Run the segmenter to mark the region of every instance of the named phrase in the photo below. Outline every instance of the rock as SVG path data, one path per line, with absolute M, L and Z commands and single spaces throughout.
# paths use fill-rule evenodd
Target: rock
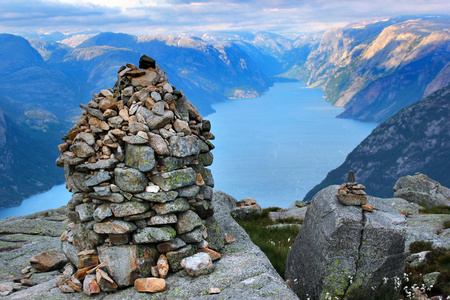
M 130 122 L 129 125 L 129 131 L 133 134 L 135 134 L 139 132 L 140 131 L 148 132 L 149 130 L 148 126 L 139 122 Z
M 144 55 L 140 58 L 139 63 L 139 67 L 140 69 L 144 69 L 153 68 L 153 70 L 156 66 L 155 60 L 152 58 L 146 55 Z
M 217 294 L 221 293 L 221 290 L 218 288 L 211 288 L 208 290 L 208 294 Z
M 190 165 L 195 160 L 195 156 L 191 156 L 182 158 L 173 157 L 169 157 L 159 158 L 158 161 L 159 165 L 163 167 L 166 172 L 175 170 L 180 169 L 186 166 L 186 165 Z
M 125 157 L 125 164 L 129 167 L 135 168 L 142 172 L 149 172 L 154 168 L 155 164 L 155 160 L 154 151 L 151 147 L 147 146 L 140 146 L 128 144 L 126 148 Z
M 79 262 L 77 266 L 80 270 L 82 268 L 93 267 L 97 266 L 99 263 L 98 257 L 97 253 L 93 254 L 85 255 L 80 255 L 80 253 L 76 256 L 79 256 Z M 90 250 L 93 251 L 95 250 Z
M 404 268 L 404 246 L 405 236 L 403 226 L 405 217 L 397 212 L 376 210 L 370 213 L 363 211 L 360 207 L 343 205 L 334 195 L 340 186 L 330 186 L 317 194 L 312 201 L 301 229 L 288 255 L 286 262 L 286 279 L 290 280 L 292 288 L 300 298 L 310 297 L 316 299 L 327 297 L 335 297 L 349 299 L 377 299 L 388 296 L 395 297 L 397 293 L 394 283 L 396 277 L 401 278 Z M 383 277 L 388 278 L 388 282 L 383 284 Z M 375 207 L 377 201 L 371 201 Z M 379 287 L 373 291 L 372 286 Z
M 78 247 L 67 241 L 65 241 L 61 243 L 61 249 L 67 259 L 75 266 L 79 265 L 78 264 L 79 258 L 77 255 L 77 254 L 79 251 Z
M 201 248 L 196 251 L 201 252 L 208 254 L 210 257 L 212 261 L 213 261 L 217 260 L 221 258 L 221 254 L 211 249 L 207 248 Z
M 136 145 L 147 144 L 148 142 L 148 140 L 147 139 L 137 135 L 131 135 L 123 137 L 123 141 L 127 143 L 132 145 Z
M 439 272 L 433 272 L 431 273 L 430 273 L 423 275 L 422 279 L 427 288 L 431 288 L 430 289 L 436 284 L 438 278 L 441 273 Z
M 167 214 L 165 215 L 158 215 L 151 217 L 149 221 L 146 223 L 150 226 L 159 225 L 173 224 L 177 223 L 177 216 L 174 214 Z
M 93 217 L 96 222 L 100 222 L 105 219 L 112 216 L 113 214 L 111 209 L 110 204 L 102 204 L 96 208 L 93 214 Z
M 423 215 L 419 214 L 417 215 L 412 215 L 407 218 L 407 226 L 405 226 L 406 234 L 405 250 L 408 250 L 411 243 L 415 241 L 424 241 L 432 243 L 434 247 L 443 247 L 449 249 L 450 247 L 450 229 L 443 229 L 445 222 L 450 222 L 450 215 L 446 214 L 431 214 Z
M 124 287 L 132 285 L 135 280 L 140 277 L 148 277 L 150 274 L 150 267 L 154 266 L 159 255 L 155 248 L 143 245 L 122 245 L 113 247 L 103 246 L 98 247 L 99 259 L 106 264 L 105 270 L 119 287 Z
M 377 202 L 386 206 L 388 206 L 399 212 L 407 215 L 418 214 L 420 209 L 423 209 L 423 207 L 415 203 L 410 202 L 404 199 L 398 198 L 377 198 Z
M 298 299 L 288 287 L 259 248 L 253 244 L 244 230 L 228 214 L 237 201 L 225 193 L 214 191 L 213 204 L 216 212 L 213 218 L 218 221 L 210 222 L 216 225 L 208 229 L 208 238 L 211 238 L 211 228 L 215 228 L 221 232 L 228 232 L 237 238 L 236 242 L 226 246 L 221 259 L 215 263 L 215 271 L 207 276 L 201 276 L 194 279 L 184 272 L 172 273 L 167 278 L 167 289 L 163 293 L 153 295 L 158 298 L 164 297 L 168 299 L 186 299 L 207 298 L 206 291 L 212 287 L 223 288 L 220 296 L 226 299 L 265 299 L 276 298 L 292 300 Z M 29 243 L 20 248 L 9 251 L 0 252 L 0 259 L 9 264 L 0 264 L 0 280 L 6 280 L 13 270 L 20 270 L 29 264 L 28 258 L 50 247 L 60 247 L 59 237 L 66 227 L 65 209 L 57 209 L 28 216 L 12 217 L 0 220 L 0 233 L 3 240 L 10 238 L 16 242 L 18 234 L 6 234 L 6 229 L 13 230 L 18 233 L 26 230 L 30 226 L 29 234 L 20 234 L 21 238 Z M 57 272 L 52 277 L 34 287 L 14 293 L 16 299 L 65 299 L 69 296 L 62 293 L 56 286 L 57 277 L 61 274 Z M 139 299 L 143 297 L 131 287 L 126 289 L 120 289 L 114 294 L 96 296 L 105 299 Z M 123 267 L 124 261 L 130 260 L 129 256 L 119 253 L 110 259 L 108 264 L 116 271 Z M 150 270 L 152 263 L 135 269 L 139 277 L 148 277 L 152 275 L 139 275 L 139 272 Z M 69 298 L 73 299 L 84 298 L 81 294 L 71 294 Z M 55 211 L 60 213 L 61 221 L 57 221 Z M 98 248 L 115 248 L 120 246 L 101 246 Z M 102 254 L 99 250 L 99 260 L 104 261 Z M 41 235 L 33 234 L 39 227 Z M 111 253 L 116 253 L 116 249 L 108 249 Z M 143 245 L 132 245 L 132 247 L 146 247 Z M 109 270 L 105 269 L 115 281 Z M 223 234 L 220 235 L 223 245 Z M 159 257 L 158 252 L 154 259 Z M 128 274 L 135 273 L 131 270 Z
M 174 121 L 174 128 L 177 132 L 181 132 L 185 134 L 186 135 L 190 135 L 191 133 L 191 131 L 188 123 L 185 121 L 178 119 Z
M 97 185 L 103 182 L 109 181 L 111 178 L 109 172 L 105 171 L 101 171 L 91 177 L 82 184 L 87 187 L 92 187 Z
M 61 255 L 56 249 L 46 251 L 42 252 L 34 256 L 29 260 L 32 267 L 41 272 L 48 272 L 53 270 L 57 270 L 61 268 L 68 262 L 65 256 Z
M 288 207 L 288 211 L 289 210 L 296 208 L 301 208 L 306 206 L 310 203 L 302 201 L 298 200 L 296 200 Z
M 100 288 L 97 282 L 96 277 L 95 275 L 87 275 L 83 282 L 83 292 L 89 296 L 100 293 Z
M 90 133 L 84 132 L 80 132 L 75 138 L 73 141 L 75 144 L 80 141 L 83 142 L 84 142 L 90 146 L 92 146 L 95 144 L 95 140 L 94 136 Z
M 131 83 L 134 87 L 146 87 L 151 85 L 155 85 L 158 82 L 159 78 L 159 77 L 156 72 L 147 70 L 145 70 L 145 74 L 141 76 L 132 78 Z
M 115 217 L 123 217 L 127 216 L 140 214 L 144 213 L 150 209 L 150 205 L 149 203 L 133 201 L 126 201 L 128 202 L 118 203 L 112 203 L 110 206 L 113 213 Z
M 225 244 L 230 244 L 235 242 L 236 241 L 235 237 L 231 236 L 230 234 L 226 233 L 224 238 L 225 242 Z
M 176 231 L 172 227 L 168 226 L 164 226 L 162 227 L 146 227 L 142 229 L 138 229 L 133 235 L 133 242 L 137 244 L 148 243 L 155 243 L 169 241 L 176 237 Z
M 75 293 L 76 291 L 72 288 L 69 286 L 64 284 L 64 285 L 59 286 L 59 289 L 62 291 L 60 292 L 67 293 Z
M 205 275 L 210 273 L 213 271 L 214 267 L 212 263 L 211 257 L 206 253 L 198 253 L 194 255 L 183 259 L 180 264 L 188 273 L 188 274 L 192 276 L 197 277 L 201 275 Z
M 366 204 L 361 205 L 361 208 L 366 211 L 371 212 L 375 209 L 374 208 L 371 204 L 366 203 Z
M 217 221 L 215 216 L 210 216 L 212 217 L 208 217 L 205 221 L 205 225 L 207 229 L 208 235 L 209 236 L 205 239 L 208 243 L 210 248 L 216 251 L 221 251 L 225 244 L 224 235 L 223 229 L 220 227 Z M 229 197 L 224 198 L 227 199 L 233 199 L 235 198 Z
M 152 99 L 160 102 L 156 102 L 152 107 L 152 112 L 157 115 L 162 116 L 163 116 L 164 112 L 164 104 L 161 100 L 161 95 L 160 97 L 159 93 L 154 92 L 153 91 L 152 96 L 155 95 L 155 98 L 152 97 Z M 160 100 L 157 100 L 158 99 Z
M 165 253 L 176 250 L 185 246 L 186 246 L 186 243 L 182 240 L 179 238 L 175 238 L 167 242 L 157 244 L 157 250 L 162 253 Z
M 104 271 L 100 269 L 96 269 L 96 280 L 101 290 L 101 291 L 109 293 L 112 292 L 116 292 L 118 287 L 117 285 L 111 277 Z
M 94 163 L 89 163 L 81 165 L 78 165 L 75 169 L 78 171 L 92 170 L 107 169 L 112 169 L 118 162 L 118 160 L 114 158 L 110 158 L 112 159 L 101 159 Z
M 81 222 L 85 222 L 93 219 L 93 215 L 94 211 L 93 203 L 82 203 L 84 204 L 77 205 L 75 208 L 75 210 L 78 214 L 79 218 Z
M 294 208 L 285 211 L 269 212 L 269 218 L 274 221 L 277 221 L 281 219 L 294 219 L 298 221 L 302 221 L 305 218 L 307 210 L 308 210 L 308 206 L 300 207 L 295 206 Z
M 179 198 L 180 197 L 187 197 L 185 198 L 194 197 L 200 191 L 200 187 L 198 186 L 192 185 L 190 186 L 189 186 L 177 189 Z
M 173 93 L 173 88 L 171 84 L 167 82 L 167 83 L 164 84 L 163 87 L 168 93 Z
M 249 216 L 253 214 L 260 214 L 262 210 L 260 206 L 256 203 L 249 206 L 243 206 L 234 208 L 231 213 L 233 217 L 234 217 L 239 220 L 243 220 L 247 218 Z
M 148 135 L 150 144 L 154 151 L 159 155 L 163 155 L 165 156 L 170 154 L 169 150 L 163 138 L 159 135 L 149 132 Z
M 165 110 L 162 116 L 156 114 L 144 107 L 139 107 L 137 111 L 137 114 L 142 116 L 150 130 L 157 129 L 159 129 L 172 122 L 174 118 L 174 116 L 173 112 L 169 110 Z
M 176 136 L 172 136 L 169 140 L 173 153 L 173 156 L 180 157 L 185 157 L 193 155 L 196 155 L 200 153 L 200 150 L 197 137 L 192 136 L 182 137 Z
M 213 161 L 213 157 L 214 159 L 212 152 L 209 152 L 205 153 L 199 154 L 199 160 L 204 166 L 208 166 L 212 165 Z
M 132 193 L 138 193 L 144 191 L 148 183 L 147 179 L 143 173 L 135 169 L 131 168 L 116 168 L 114 171 L 114 176 L 116 184 L 124 191 Z
M 162 215 L 176 212 L 180 212 L 187 211 L 189 208 L 189 204 L 185 199 L 181 198 L 178 198 L 174 201 L 167 202 L 165 203 L 156 204 L 151 208 L 158 214 Z
M 123 234 L 135 231 L 138 228 L 132 223 L 119 220 L 112 220 L 114 221 L 109 221 L 101 223 L 98 223 L 94 224 L 93 230 L 97 233 L 102 234 Z
M 408 201 L 424 206 L 435 206 L 439 205 L 446 206 L 450 206 L 450 189 L 441 185 L 440 183 L 429 178 L 425 174 L 416 174 L 418 175 L 401 177 L 396 183 L 394 187 L 394 197 L 402 198 Z
M 190 210 L 188 210 L 188 211 L 180 213 L 178 216 L 178 220 L 175 226 L 175 228 L 178 234 L 181 234 L 189 232 L 193 230 L 194 228 L 203 224 L 201 218 L 194 212 Z
M 166 255 L 170 268 L 170 270 L 174 272 L 178 271 L 182 269 L 181 262 L 184 258 L 194 255 L 196 252 L 196 248 L 190 244 L 179 249 L 172 251 L 167 252 Z
M 188 169 L 177 170 L 156 175 L 152 176 L 151 181 L 158 185 L 162 190 L 167 191 L 195 184 L 196 180 L 196 175 L 195 171 L 191 168 L 186 168 Z
M 166 287 L 166 283 L 164 279 L 160 278 L 156 278 L 152 277 L 154 278 L 140 278 L 135 281 L 134 284 L 135 289 L 139 292 L 152 292 L 152 293 L 164 291 Z
M 406 258 L 406 262 L 409 266 L 414 267 L 415 267 L 419 266 L 425 262 L 426 256 L 430 251 L 421 251 L 423 252 L 415 253 L 410 255 Z
M 145 192 L 137 194 L 135 194 L 135 197 L 148 201 L 162 203 L 175 200 L 178 196 L 178 192 L 174 191 L 169 191 L 167 192 L 158 192 L 160 193 Z
M 180 234 L 179 237 L 184 241 L 189 244 L 195 244 L 200 242 L 205 238 L 204 234 L 205 232 L 205 228 L 203 225 L 197 227 L 191 231 L 183 234 Z
M 85 142 L 79 142 L 75 144 L 74 143 L 71 147 L 70 145 L 70 151 L 72 152 L 78 157 L 84 158 L 89 157 L 95 154 L 95 150 Z
M 167 275 L 169 270 L 169 266 L 167 258 L 164 254 L 161 254 L 157 261 L 157 267 L 158 273 L 161 278 L 166 278 Z

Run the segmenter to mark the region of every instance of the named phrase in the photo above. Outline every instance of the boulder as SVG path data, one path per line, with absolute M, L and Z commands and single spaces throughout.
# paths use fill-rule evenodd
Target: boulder
M 63 267 L 68 261 L 65 256 L 59 253 L 55 248 L 51 250 L 42 252 L 36 255 L 30 259 L 31 266 L 38 271 L 44 272 L 48 272 L 53 270 L 57 270 Z
M 294 206 L 294 207 L 284 211 L 273 212 L 269 212 L 269 218 L 274 221 L 277 221 L 281 219 L 293 219 L 299 221 L 304 220 L 306 213 L 308 209 L 308 206 L 300 207 Z
M 191 167 L 186 169 L 182 169 L 155 175 L 151 179 L 151 181 L 158 185 L 162 190 L 167 191 L 187 186 L 195 184 L 197 179 L 195 171 Z
M 405 247 L 407 251 L 411 243 L 415 241 L 422 241 L 434 243 L 433 244 L 434 247 L 442 247 L 450 249 L 450 228 L 444 229 L 444 225 L 446 222 L 450 222 L 450 214 L 423 214 L 425 215 L 418 214 L 407 217 L 406 238 Z
M 226 246 L 222 252 L 222 258 L 215 263 L 215 270 L 210 274 L 198 277 L 194 280 L 184 272 L 172 273 L 167 276 L 167 288 L 163 293 L 147 294 L 145 299 L 209 299 L 214 296 L 207 295 L 208 290 L 213 287 L 221 290 L 220 298 L 236 300 L 245 299 L 275 299 L 298 300 L 297 296 L 290 290 L 284 281 L 277 273 L 261 250 L 252 243 L 248 235 L 229 215 L 237 200 L 226 194 L 215 190 L 213 198 L 213 204 L 216 212 L 213 218 L 208 218 L 208 234 L 210 239 L 212 231 L 217 232 L 217 241 L 221 241 L 223 247 L 223 235 L 226 231 L 236 237 L 236 242 Z M 50 248 L 59 247 L 60 243 L 59 237 L 66 228 L 67 222 L 64 208 L 37 213 L 29 216 L 13 217 L 0 220 L 0 234 L 5 246 L 12 245 L 13 250 L 0 252 L 0 259 L 6 263 L 0 265 L 0 280 L 9 280 L 11 272 L 20 270 L 29 265 L 29 257 Z M 153 256 L 153 251 L 147 251 L 145 245 L 99 246 L 99 258 L 101 262 L 105 261 L 109 266 L 104 269 L 114 281 L 119 285 L 113 276 L 114 272 L 120 272 L 134 278 L 139 277 L 147 278 L 151 276 L 150 269 L 158 257 L 157 253 Z M 14 299 L 84 299 L 88 297 L 82 293 L 64 294 L 55 286 L 61 273 L 57 272 L 37 282 L 36 286 L 13 293 Z M 106 300 L 133 299 L 139 299 L 144 296 L 136 291 L 134 287 L 121 289 L 116 293 L 96 296 Z M 17 234 L 4 233 L 13 230 L 21 236 L 23 243 L 17 241 Z M 134 267 L 129 269 L 126 260 L 132 260 Z M 146 263 L 148 257 L 154 257 L 154 261 Z M 36 229 L 40 229 L 41 235 L 35 235 Z M 162 245 L 173 242 L 168 241 L 157 245 Z M 122 287 L 129 285 L 122 282 Z M 10 239 L 9 244 L 4 241 Z M 193 251 L 188 256 L 194 255 Z M 141 255 L 142 259 L 136 260 Z
M 111 246 L 113 247 L 104 246 L 98 247 L 99 261 L 106 264 L 105 270 L 119 287 L 124 287 L 132 285 L 137 278 L 150 276 L 150 267 L 154 266 L 159 255 L 157 250 L 153 247 L 142 245 L 123 245 L 119 246 Z
M 165 290 L 166 288 L 166 282 L 164 279 L 160 278 L 155 278 L 151 277 L 153 278 L 140 278 L 135 281 L 134 284 L 136 291 L 141 292 L 153 292 L 151 293 L 161 292 Z
M 402 198 L 411 202 L 424 206 L 450 206 L 450 189 L 441 185 L 440 183 L 429 178 L 423 174 L 418 173 L 413 176 L 409 175 L 401 178 L 397 181 L 394 187 L 394 197 Z
M 231 215 L 235 218 L 239 220 L 243 220 L 247 218 L 249 216 L 253 214 L 259 214 L 263 211 L 262 210 L 259 204 L 257 204 L 255 199 L 253 198 L 246 198 L 248 199 L 243 199 L 236 203 L 236 207 L 231 211 Z
M 208 274 L 212 272 L 214 268 L 211 258 L 207 253 L 203 253 L 201 252 L 189 257 L 185 258 L 181 261 L 181 266 L 187 271 L 189 275 L 196 277 Z
M 288 255 L 286 262 L 286 279 L 290 280 L 293 291 L 301 298 L 324 299 L 329 297 L 343 299 L 378 299 L 386 297 L 395 298 L 397 291 L 395 283 L 402 276 L 405 262 L 404 254 L 405 244 L 405 233 L 402 225 L 405 225 L 405 217 L 391 209 L 383 210 L 383 205 L 378 205 L 375 197 L 368 197 L 368 201 L 377 209 L 372 212 L 363 211 L 360 206 L 350 206 L 342 204 L 335 195 L 340 186 L 330 186 L 317 194 L 313 199 L 309 207 L 302 227 Z
M 116 168 L 114 171 L 114 176 L 117 186 L 124 191 L 132 193 L 136 193 L 144 191 L 147 185 L 148 181 L 143 173 L 133 168 Z
M 142 172 L 147 172 L 153 169 L 155 165 L 155 159 L 154 150 L 148 146 L 144 146 L 128 144 L 126 148 L 125 157 L 125 164 L 129 167 L 135 168 Z

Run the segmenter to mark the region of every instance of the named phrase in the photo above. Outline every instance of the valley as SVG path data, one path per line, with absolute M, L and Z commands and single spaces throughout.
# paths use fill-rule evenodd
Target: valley
M 300 34 L 291 39 L 268 32 L 250 33 L 228 32 L 208 33 L 197 37 L 188 35 L 170 36 L 157 35 L 135 36 L 122 33 L 94 33 L 75 35 L 64 39 L 65 35 L 55 35 L 51 38 L 21 37 L 8 34 L 0 34 L 0 55 L 2 90 L 0 97 L 0 208 L 19 205 L 22 200 L 62 182 L 64 178 L 54 163 L 62 134 L 70 128 L 80 111 L 78 103 L 88 103 L 94 93 L 112 84 L 116 79 L 118 67 L 129 62 L 136 63 L 144 53 L 154 58 L 168 74 L 172 84 L 183 91 L 204 116 L 214 113 L 215 105 L 235 99 L 263 96 L 275 82 L 287 79 L 301 80 L 311 86 L 323 89 L 326 101 L 346 109 L 337 117 L 369 122 L 383 122 L 403 108 L 448 85 L 449 81 L 450 45 L 449 20 L 444 17 L 399 17 L 380 21 L 362 22 L 316 34 Z M 421 168 L 432 177 L 445 184 L 445 175 L 428 172 L 433 166 L 427 161 Z M 384 176 L 395 178 L 414 171 L 410 168 L 400 168 Z M 431 147 L 436 155 L 445 155 L 443 148 L 432 142 L 426 147 Z M 404 137 L 410 143 L 422 138 L 417 135 Z M 385 181 L 378 177 L 369 177 L 378 184 Z M 436 138 L 448 141 L 448 137 L 438 133 Z M 397 144 L 394 151 L 401 153 L 403 145 Z

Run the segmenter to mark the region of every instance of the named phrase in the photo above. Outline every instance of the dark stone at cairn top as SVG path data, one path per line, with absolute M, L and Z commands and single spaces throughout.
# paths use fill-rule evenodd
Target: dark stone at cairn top
M 348 176 L 348 183 L 356 183 L 355 175 L 353 171 L 354 170 L 350 170 Z
M 140 58 L 139 63 L 139 67 L 140 69 L 144 69 L 153 68 L 153 70 L 156 66 L 155 60 L 152 58 L 146 55 L 144 55 Z

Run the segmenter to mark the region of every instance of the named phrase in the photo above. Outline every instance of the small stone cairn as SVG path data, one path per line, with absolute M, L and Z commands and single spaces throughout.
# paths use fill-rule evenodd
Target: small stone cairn
M 348 182 L 342 184 L 335 194 L 341 203 L 345 205 L 362 206 L 363 210 L 372 211 L 374 206 L 367 204 L 367 194 L 364 192 L 365 186 L 356 182 L 354 172 L 350 169 L 348 176 Z
M 138 68 L 131 64 L 121 67 L 114 88 L 101 90 L 87 105 L 79 105 L 84 110 L 77 123 L 63 139 L 64 143 L 58 146 L 61 153 L 56 165 L 64 168 L 67 189 L 74 194 L 68 204 L 69 230 L 61 236 L 63 250 L 70 262 L 78 268 L 67 282 L 60 283 L 60 290 L 83 291 L 89 295 L 103 292 L 113 292 L 119 288 L 135 285 L 138 291 L 160 291 L 165 289 L 165 278 L 170 270 L 174 272 L 182 269 L 181 260 L 197 253 L 197 249 L 208 249 L 208 231 L 203 221 L 214 214 L 211 202 L 214 183 L 210 170 L 204 167 L 212 164 L 214 146 L 208 140 L 214 140 L 209 121 L 202 119 L 197 110 L 185 97 L 182 91 L 176 90 L 167 80 L 167 75 L 151 58 L 144 55 L 140 60 Z

